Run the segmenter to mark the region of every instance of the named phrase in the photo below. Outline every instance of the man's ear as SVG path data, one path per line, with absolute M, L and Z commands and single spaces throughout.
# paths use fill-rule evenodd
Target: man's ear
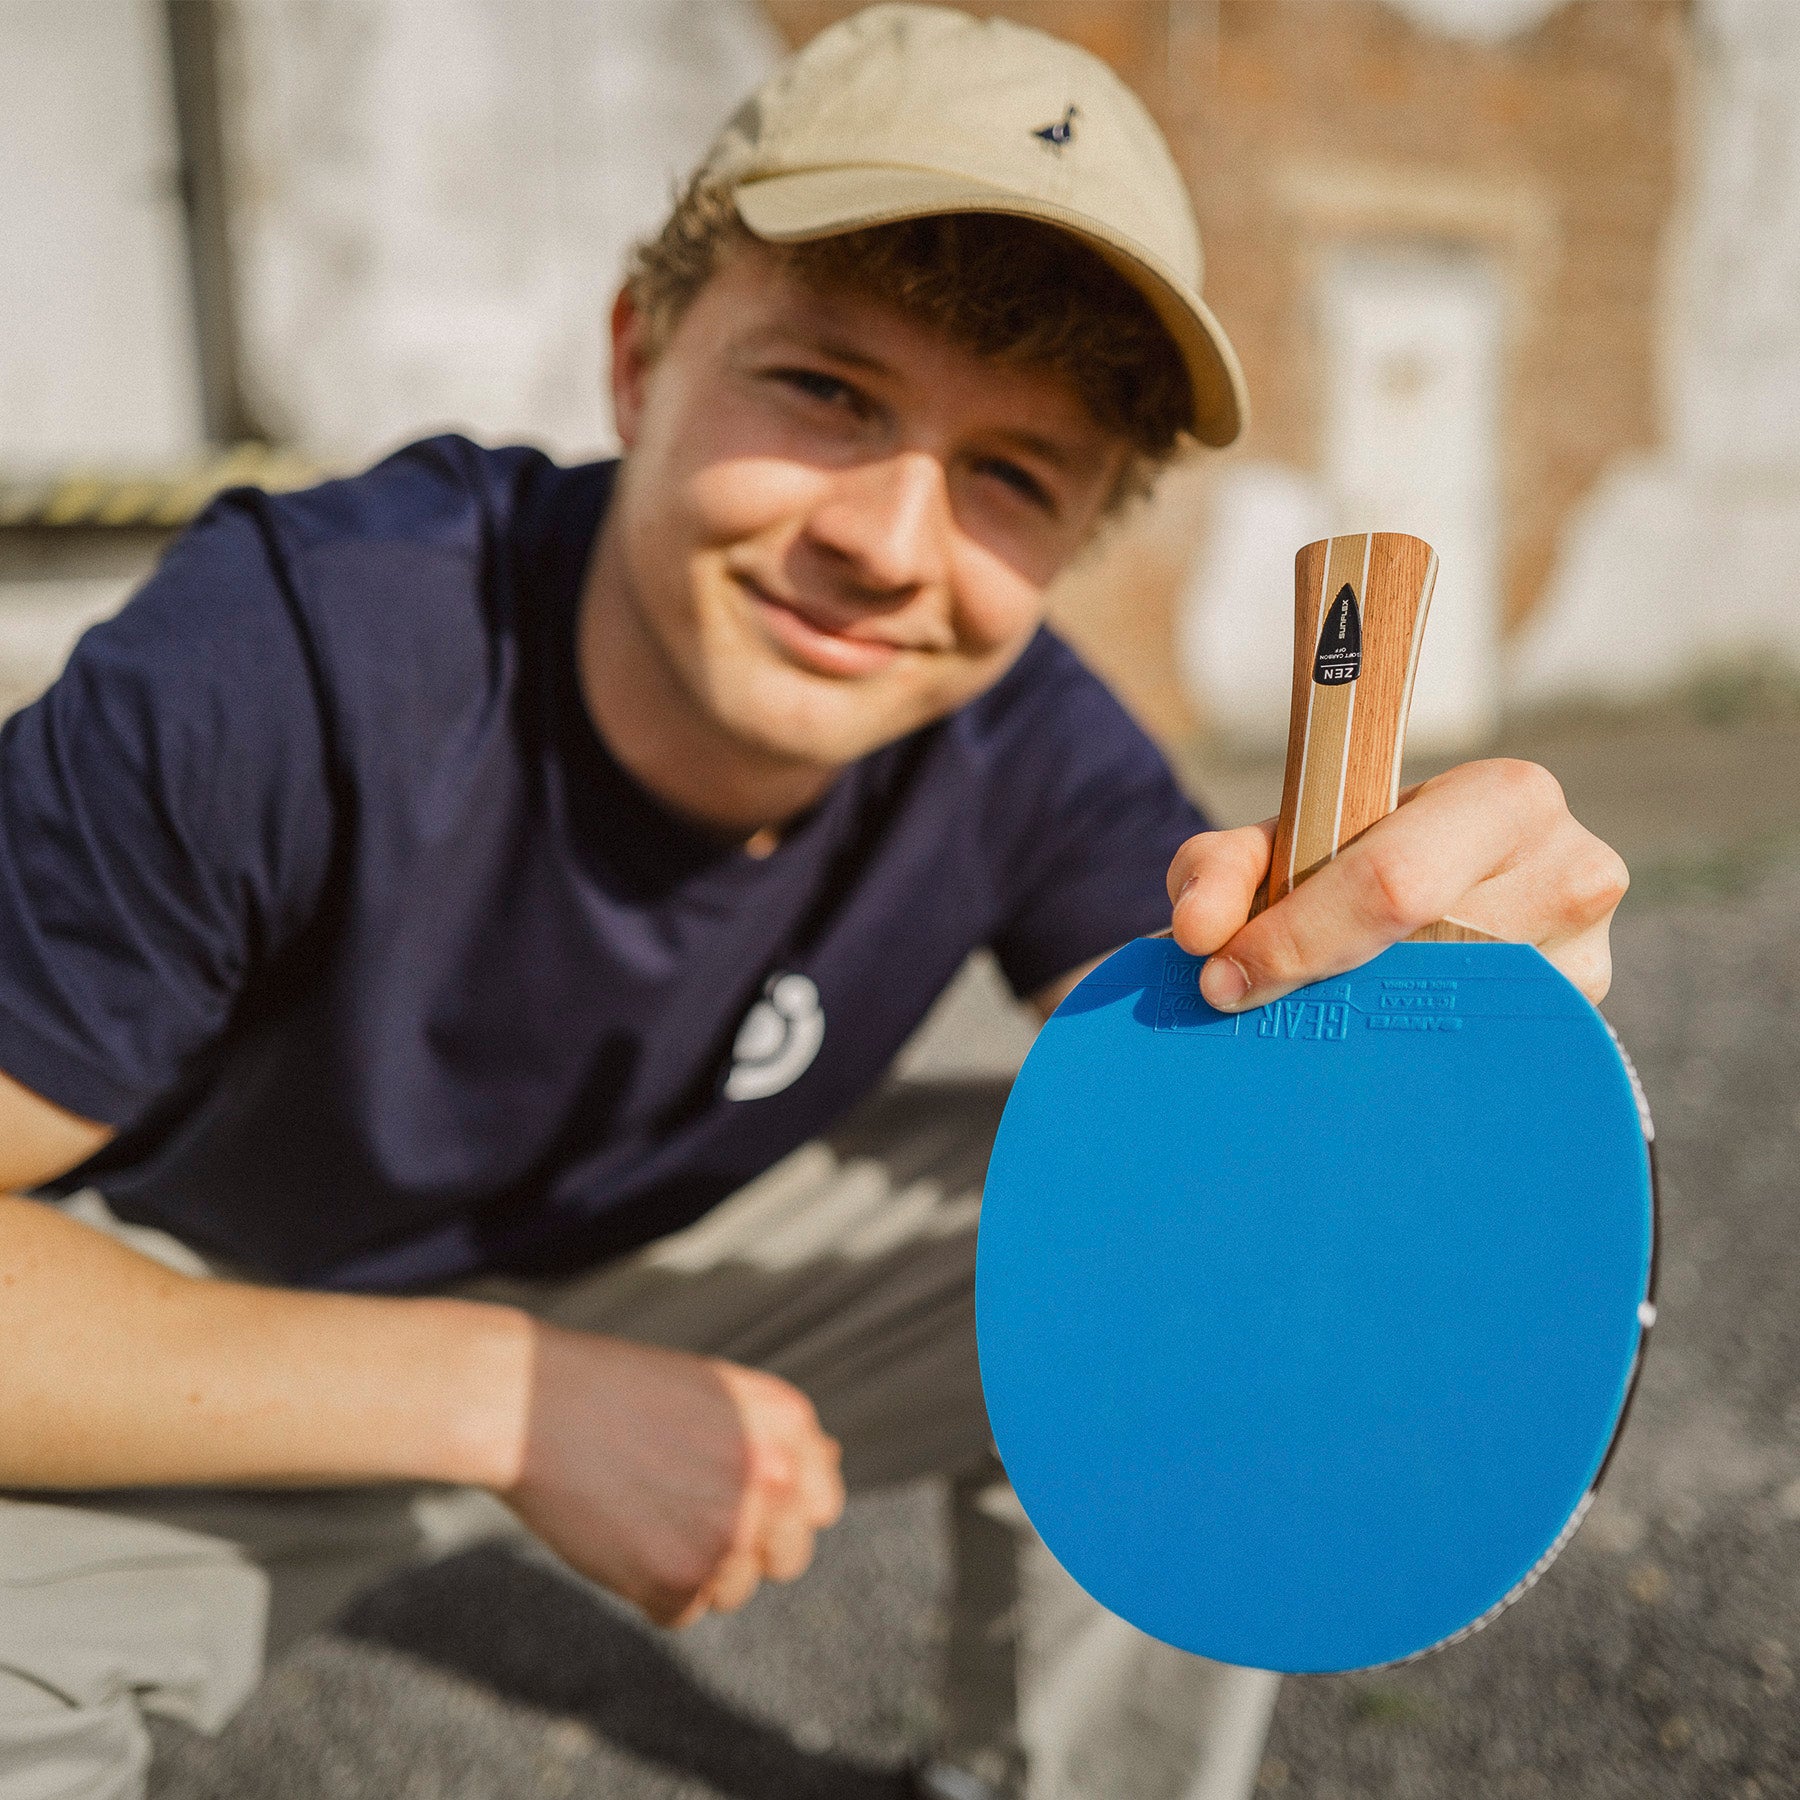
M 629 450 L 635 444 L 644 404 L 645 389 L 651 362 L 646 324 L 628 288 L 621 288 L 613 304 L 610 320 L 611 361 L 610 383 L 616 431 L 623 449 Z

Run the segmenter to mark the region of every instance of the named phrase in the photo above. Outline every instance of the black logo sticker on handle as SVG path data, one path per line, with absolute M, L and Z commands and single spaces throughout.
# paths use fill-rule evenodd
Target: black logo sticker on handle
M 1314 662 L 1313 681 L 1319 685 L 1335 686 L 1356 681 L 1360 675 L 1361 657 L 1360 611 L 1352 587 L 1346 582 L 1340 589 L 1323 620 Z

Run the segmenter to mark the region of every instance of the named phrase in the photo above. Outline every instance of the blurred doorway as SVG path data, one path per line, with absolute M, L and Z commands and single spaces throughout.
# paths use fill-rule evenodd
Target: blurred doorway
M 1322 472 L 1334 531 L 1402 530 L 1427 539 L 1442 559 L 1413 702 L 1411 740 L 1421 748 L 1458 748 L 1481 740 L 1497 723 L 1500 595 L 1500 435 L 1504 292 L 1492 264 L 1479 254 L 1409 246 L 1344 248 L 1325 263 L 1319 293 L 1325 384 Z

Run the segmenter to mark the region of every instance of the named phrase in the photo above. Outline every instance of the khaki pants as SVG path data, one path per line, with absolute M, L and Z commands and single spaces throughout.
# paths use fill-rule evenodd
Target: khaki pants
M 1005 1086 L 969 1082 L 897 1085 L 874 1097 L 827 1139 L 805 1146 L 690 1228 L 594 1271 L 561 1281 L 475 1280 L 457 1292 L 517 1304 L 558 1323 L 726 1357 L 776 1372 L 806 1390 L 842 1446 L 852 1490 L 933 1473 L 951 1478 L 954 1569 L 943 1750 L 953 1760 L 1003 1781 L 1017 1774 L 1021 1716 L 1034 1797 L 1122 1792 L 1100 1765 L 1146 1728 L 1145 1695 L 1153 1695 L 1183 1765 L 1169 1791 L 1197 1800 L 1238 1800 L 1254 1781 L 1275 1678 L 1207 1663 L 1151 1642 L 1088 1602 L 1033 1543 L 992 1457 L 974 1350 L 973 1263 L 981 1178 Z M 440 1488 L 394 1486 L 320 1491 L 168 1490 L 0 1497 L 0 1800 L 135 1800 L 143 1794 L 150 1748 L 142 1714 L 154 1711 L 215 1732 L 249 1696 L 269 1658 L 329 1619 L 359 1591 L 412 1562 L 522 1528 L 492 1497 Z M 81 1196 L 70 1208 L 170 1262 L 194 1264 L 182 1245 L 112 1222 L 95 1196 Z M 1028 1546 L 1033 1610 L 1020 1696 L 1020 1546 Z

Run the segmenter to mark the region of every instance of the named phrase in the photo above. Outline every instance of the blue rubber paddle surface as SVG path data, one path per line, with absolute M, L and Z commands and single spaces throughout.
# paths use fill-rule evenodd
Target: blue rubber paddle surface
M 1504 1601 L 1553 1547 L 1595 1479 L 1621 1413 L 1641 1339 L 1654 1233 L 1650 1173 L 1631 1082 L 1597 1011 L 1532 948 L 1414 943 L 1247 1016 L 1218 1015 L 1198 995 L 1199 962 L 1164 938 L 1129 944 L 1081 983 L 1042 1031 L 1010 1098 L 989 1169 L 978 1256 L 977 1305 L 984 1387 L 1000 1453 L 1028 1515 L 1062 1564 L 1094 1597 L 1158 1638 L 1222 1660 L 1298 1672 L 1370 1666 L 1412 1655 L 1464 1629 Z

